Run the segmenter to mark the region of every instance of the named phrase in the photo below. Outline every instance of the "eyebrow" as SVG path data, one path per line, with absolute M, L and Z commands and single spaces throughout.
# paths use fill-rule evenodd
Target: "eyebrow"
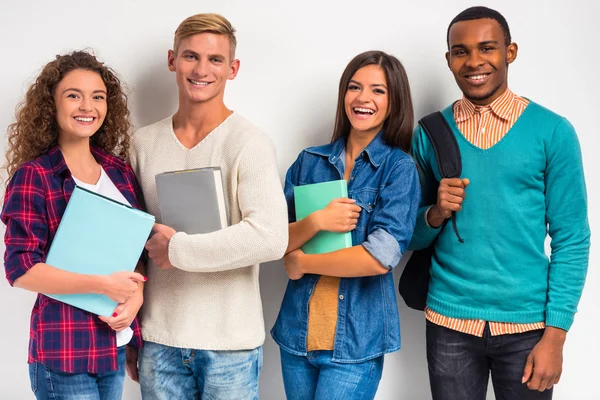
M 64 89 L 62 93 L 64 94 L 65 92 L 70 91 L 74 91 L 79 93 L 83 93 L 83 91 L 77 88 L 66 88 L 68 89 Z M 92 92 L 93 94 L 98 93 L 102 93 L 106 94 L 106 92 L 107 91 L 98 89 L 99 90 L 95 90 Z
M 181 51 L 181 55 L 186 54 L 190 54 L 196 56 L 200 56 L 200 54 L 192 50 L 186 49 L 185 49 Z M 226 58 L 225 55 L 219 54 L 209 54 L 208 57 L 217 57 L 225 59 Z
M 369 86 L 372 87 L 382 87 L 387 89 L 386 85 L 384 84 L 373 84 Z M 359 82 L 351 79 L 349 83 L 354 83 L 361 86 L 363 85 Z
M 487 41 L 479 42 L 477 45 L 478 47 L 486 45 L 494 44 L 496 45 L 500 42 L 493 40 L 489 40 Z M 451 45 L 451 49 L 459 48 L 463 48 L 465 49 L 468 47 L 464 44 L 456 44 L 452 46 Z

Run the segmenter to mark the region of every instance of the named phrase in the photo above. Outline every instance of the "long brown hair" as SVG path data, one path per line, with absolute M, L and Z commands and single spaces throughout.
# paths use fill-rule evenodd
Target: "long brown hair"
M 56 119 L 56 109 L 53 96 L 54 89 L 68 72 L 78 69 L 93 71 L 99 74 L 107 88 L 107 112 L 103 125 L 90 139 L 90 143 L 101 148 L 111 154 L 124 158 L 128 158 L 130 125 L 127 103 L 127 97 L 123 90 L 121 83 L 115 72 L 96 59 L 94 55 L 84 51 L 76 51 L 65 55 L 57 55 L 56 59 L 45 65 L 35 82 L 28 89 L 24 101 L 17 106 L 16 113 L 16 122 L 8 126 L 8 149 L 6 154 L 7 162 L 6 167 L 9 179 L 20 165 L 38 157 L 49 150 L 58 140 L 58 125 Z
M 408 79 L 405 69 L 399 60 L 393 56 L 381 51 L 367 51 L 356 56 L 348 65 L 344 71 L 340 80 L 335 123 L 332 142 L 342 137 L 349 136 L 351 125 L 345 111 L 344 102 L 345 95 L 350 81 L 354 75 L 359 69 L 369 65 L 379 65 L 385 73 L 388 88 L 390 109 L 389 115 L 383 126 L 385 142 L 390 146 L 397 147 L 408 153 L 410 151 L 414 118 L 412 101 Z

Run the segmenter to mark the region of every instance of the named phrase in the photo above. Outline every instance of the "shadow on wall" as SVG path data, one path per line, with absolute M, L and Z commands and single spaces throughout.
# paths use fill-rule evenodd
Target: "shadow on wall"
M 178 98 L 178 88 L 175 82 L 175 74 L 169 71 L 166 64 L 166 60 L 160 61 L 153 59 L 153 61 L 148 63 L 128 83 L 130 87 L 130 108 L 134 129 L 138 129 L 145 126 L 161 120 L 172 114 L 177 110 Z

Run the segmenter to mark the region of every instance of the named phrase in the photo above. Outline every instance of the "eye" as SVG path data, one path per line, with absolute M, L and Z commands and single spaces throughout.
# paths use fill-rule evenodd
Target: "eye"
M 461 56 L 466 55 L 466 51 L 461 49 L 459 50 L 455 50 L 453 53 L 454 56 Z
M 105 100 L 105 96 L 103 95 L 97 95 L 92 98 L 95 100 Z
M 353 91 L 360 90 L 360 87 L 358 85 L 354 84 L 349 84 L 348 87 L 347 91 Z
M 183 57 L 188 60 L 195 60 L 198 58 L 195 55 L 191 54 L 185 54 Z
M 384 89 L 376 88 L 378 89 L 374 89 L 374 93 L 382 95 L 387 93 L 385 91 Z
M 212 57 L 211 60 L 211 62 L 218 63 L 222 63 L 223 61 L 223 59 L 219 57 Z
M 69 93 L 65 96 L 68 98 L 70 98 L 75 99 L 79 97 L 76 93 Z
M 494 50 L 494 48 L 490 46 L 484 46 L 486 47 L 482 47 L 481 50 L 483 52 L 490 52 Z

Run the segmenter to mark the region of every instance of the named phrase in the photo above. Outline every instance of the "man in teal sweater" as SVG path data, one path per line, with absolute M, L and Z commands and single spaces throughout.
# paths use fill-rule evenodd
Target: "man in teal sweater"
M 559 381 L 562 370 L 562 351 L 567 331 L 571 326 L 584 284 L 588 263 L 590 236 L 584 175 L 578 139 L 572 126 L 567 120 L 530 100 L 516 95 L 507 88 L 508 65 L 516 59 L 518 46 L 511 42 L 507 21 L 496 11 L 483 7 L 471 7 L 455 17 L 448 29 L 448 64 L 463 95 L 462 99 L 442 111 L 457 140 L 462 157 L 463 173 L 461 178 L 440 179 L 434 151 L 430 142 L 420 127 L 415 132 L 413 150 L 422 178 L 423 198 L 411 247 L 416 250 L 435 243 L 426 313 L 427 321 L 427 354 L 433 400 L 485 400 L 490 371 L 497 399 L 552 399 L 552 386 Z M 444 227 L 452 212 L 456 212 L 456 222 L 464 243 L 459 243 L 453 230 Z M 551 238 L 551 256 L 547 257 L 543 248 L 547 233 Z

